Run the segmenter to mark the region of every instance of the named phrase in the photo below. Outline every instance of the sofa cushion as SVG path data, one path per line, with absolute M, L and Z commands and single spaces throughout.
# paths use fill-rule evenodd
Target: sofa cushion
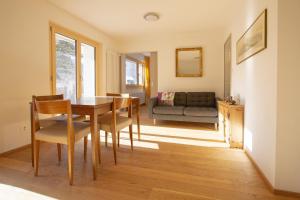
M 186 93 L 184 92 L 176 92 L 175 94 L 174 101 L 174 105 L 177 106 L 186 106 Z
M 183 115 L 184 109 L 184 107 L 182 106 L 155 106 L 153 109 L 153 113 L 156 114 L 175 115 Z
M 184 111 L 184 115 L 188 116 L 201 117 L 217 117 L 218 115 L 217 109 L 212 107 L 185 107 Z
M 213 92 L 188 92 L 187 95 L 187 106 L 191 106 L 206 107 L 215 107 L 215 93 Z
M 174 106 L 174 102 L 175 92 L 158 92 L 158 96 L 157 97 L 158 101 L 158 105 L 161 106 Z

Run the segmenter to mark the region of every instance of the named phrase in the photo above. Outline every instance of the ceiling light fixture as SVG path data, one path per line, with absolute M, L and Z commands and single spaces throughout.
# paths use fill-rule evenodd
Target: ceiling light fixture
M 146 13 L 144 16 L 144 19 L 148 22 L 158 21 L 160 17 L 159 16 L 158 14 L 153 12 L 148 12 L 150 13 Z

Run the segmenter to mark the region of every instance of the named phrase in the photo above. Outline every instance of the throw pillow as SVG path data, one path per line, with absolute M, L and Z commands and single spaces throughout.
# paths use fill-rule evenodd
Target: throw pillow
M 163 106 L 174 106 L 174 102 L 175 92 L 159 92 L 158 95 L 158 105 Z

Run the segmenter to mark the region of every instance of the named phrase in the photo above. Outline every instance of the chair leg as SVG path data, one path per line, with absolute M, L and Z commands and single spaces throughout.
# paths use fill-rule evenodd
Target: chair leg
M 118 131 L 118 148 L 120 144 L 120 131 Z
M 97 137 L 98 135 L 97 140 L 97 144 L 98 156 L 99 164 L 101 164 L 101 147 L 100 136 L 100 132 L 96 133 L 98 134 Z
M 87 159 L 87 147 L 88 139 L 86 135 L 84 138 L 84 161 L 88 160 Z
M 218 123 L 213 124 L 215 125 L 215 130 L 218 131 Z
M 105 131 L 105 145 L 107 148 L 107 142 L 108 132 Z
M 72 185 L 73 185 L 73 173 L 74 157 L 74 143 L 70 143 L 72 144 L 68 144 L 68 170 L 69 184 Z
M 57 149 L 58 157 L 58 161 L 61 162 L 61 144 L 57 143 Z
M 130 125 L 129 128 L 129 132 L 131 145 L 131 149 L 133 152 L 133 138 L 132 125 Z
M 40 142 L 39 140 L 35 140 L 34 143 L 34 166 L 35 176 L 38 176 L 39 162 L 39 156 Z
M 115 164 L 117 164 L 117 160 L 116 149 L 116 132 L 112 132 L 112 140 L 113 146 L 114 158 Z

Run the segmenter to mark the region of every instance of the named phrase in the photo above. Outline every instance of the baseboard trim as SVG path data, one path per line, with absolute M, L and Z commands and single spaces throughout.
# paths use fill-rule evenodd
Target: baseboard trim
M 282 190 L 274 189 L 274 194 L 283 196 L 292 197 L 300 198 L 300 193 L 293 192 Z
M 1 153 L 0 152 L 0 157 L 6 156 L 13 153 L 20 151 L 21 151 L 30 147 L 31 147 L 31 144 L 29 144 L 22 146 L 8 151 Z
M 255 168 L 256 170 L 259 174 L 267 186 L 268 188 L 273 194 L 278 195 L 289 197 L 294 197 L 298 198 L 300 197 L 300 193 L 288 191 L 282 190 L 277 189 L 273 187 L 273 186 L 262 171 L 256 163 L 255 161 L 247 150 L 245 149 L 244 151 L 247 156 Z
M 251 162 L 254 166 L 256 170 L 259 174 L 260 176 L 266 184 L 269 190 L 273 193 L 274 193 L 274 188 L 273 186 L 262 171 L 256 163 L 252 157 L 247 150 L 244 150 L 245 153 Z

